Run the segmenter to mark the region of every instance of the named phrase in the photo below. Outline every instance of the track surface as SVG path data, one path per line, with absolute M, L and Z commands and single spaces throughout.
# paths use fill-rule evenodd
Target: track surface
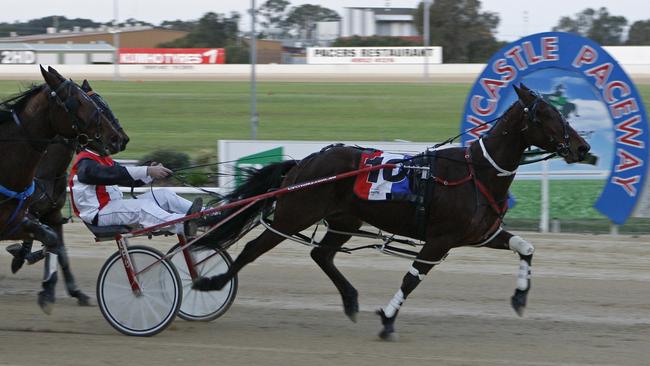
M 411 262 L 371 252 L 338 255 L 337 264 L 359 290 L 361 311 L 356 325 L 345 318 L 336 289 L 310 259 L 307 248 L 287 241 L 240 273 L 239 296 L 228 313 L 213 323 L 190 323 L 178 319 L 166 330 L 153 338 L 134 338 L 120 335 L 105 321 L 97 307 L 82 308 L 66 296 L 61 284 L 58 289 L 57 303 L 51 316 L 44 315 L 35 303 L 43 265 L 26 266 L 15 276 L 9 272 L 9 258 L 2 245 L 0 262 L 0 365 L 116 365 L 120 364 L 151 365 L 185 364 L 198 365 L 516 365 L 650 365 L 650 237 L 574 235 L 546 235 L 523 233 L 537 248 L 533 264 L 533 285 L 525 317 L 518 319 L 508 304 L 514 285 L 518 261 L 514 253 L 487 249 L 465 248 L 453 251 L 444 264 L 437 266 L 405 303 L 396 324 L 401 339 L 394 343 L 379 342 L 376 336 L 381 324 L 373 311 L 387 302 L 397 289 Z M 82 288 L 93 296 L 97 273 L 103 262 L 115 249 L 112 243 L 95 244 L 84 228 L 76 222 L 66 226 L 66 239 L 75 273 Z M 173 244 L 169 238 L 143 242 L 165 251 Z M 231 252 L 235 254 L 244 245 L 238 244 Z

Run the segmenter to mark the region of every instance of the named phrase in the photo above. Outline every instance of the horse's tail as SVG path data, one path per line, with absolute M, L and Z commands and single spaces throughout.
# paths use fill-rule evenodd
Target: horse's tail
M 294 160 L 289 160 L 281 162 L 269 164 L 259 169 L 250 168 L 242 170 L 246 178 L 245 182 L 223 198 L 221 202 L 226 203 L 233 202 L 260 195 L 275 189 L 279 188 L 285 176 L 290 169 L 297 165 L 298 161 Z M 239 239 L 240 234 L 244 233 L 255 225 L 257 216 L 272 205 L 275 201 L 277 197 L 270 197 L 254 204 L 250 207 L 231 218 L 224 224 L 195 243 L 196 247 L 221 248 L 227 247 L 230 243 Z M 222 211 L 219 216 L 207 218 L 211 225 L 217 224 L 241 208 L 241 206 Z

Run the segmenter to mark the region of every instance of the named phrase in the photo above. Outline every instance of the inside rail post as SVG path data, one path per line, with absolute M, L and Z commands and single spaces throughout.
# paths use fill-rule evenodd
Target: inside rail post
M 542 233 L 549 233 L 549 165 L 548 160 L 544 160 L 542 163 L 541 196 L 541 201 L 539 231 Z

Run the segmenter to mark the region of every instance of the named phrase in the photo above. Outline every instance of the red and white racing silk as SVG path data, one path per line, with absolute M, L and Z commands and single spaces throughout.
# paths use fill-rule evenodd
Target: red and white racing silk
M 117 185 L 107 185 L 82 183 L 79 179 L 78 171 L 80 162 L 85 159 L 90 159 L 102 166 L 113 167 L 117 164 L 110 156 L 101 156 L 92 151 L 84 150 L 77 155 L 72 167 L 68 183 L 70 190 L 71 198 L 71 202 L 74 213 L 87 223 L 92 223 L 99 211 L 106 206 L 109 202 L 122 199 L 123 195 Z M 137 180 L 147 183 L 152 180 L 146 173 L 147 167 L 124 167 L 128 180 Z

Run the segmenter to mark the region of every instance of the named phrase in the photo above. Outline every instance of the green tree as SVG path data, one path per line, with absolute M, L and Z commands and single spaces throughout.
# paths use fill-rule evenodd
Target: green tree
M 209 12 L 195 22 L 186 22 L 176 21 L 165 23 L 171 27 L 181 27 L 190 31 L 185 37 L 173 41 L 160 44 L 157 46 L 165 48 L 205 48 L 222 47 L 226 49 L 226 63 L 249 63 L 247 45 L 239 41 L 238 34 L 238 22 L 240 18 L 239 14 L 234 12 L 227 16 L 220 14 Z
M 334 47 L 379 47 L 402 46 L 420 46 L 420 43 L 407 40 L 399 37 L 379 36 L 366 37 L 352 36 L 353 37 L 339 38 L 334 41 L 332 45 Z
M 620 45 L 622 42 L 622 37 L 624 29 L 627 24 L 626 18 L 622 16 L 612 16 L 605 6 L 597 10 L 590 8 L 585 8 L 582 12 L 575 14 L 575 18 L 565 16 L 560 19 L 557 26 L 553 27 L 552 31 L 561 31 L 575 33 L 589 38 L 603 45 Z
M 283 26 L 292 31 L 298 35 L 307 39 L 313 39 L 312 34 L 316 27 L 316 22 L 327 21 L 336 21 L 340 20 L 340 16 L 333 10 L 316 5 L 309 4 L 305 4 L 296 7 L 292 7 L 283 22 L 282 21 Z
M 90 20 L 91 19 L 79 18 L 69 19 L 64 16 L 48 16 L 43 18 L 33 19 L 26 22 L 0 23 L 0 36 L 9 36 L 11 32 L 15 32 L 20 35 L 45 34 L 48 27 L 55 27 L 58 29 L 73 29 L 73 27 L 78 26 L 81 28 L 98 27 L 103 24 Z
M 172 30 L 185 31 L 189 32 L 193 30 L 196 26 L 197 22 L 195 21 L 183 21 L 179 19 L 176 20 L 171 21 L 167 21 L 169 20 L 163 21 L 160 25 L 161 27 Z
M 258 8 L 257 13 L 261 18 L 260 24 L 265 31 L 261 35 L 262 38 L 266 37 L 269 33 L 270 30 L 276 30 L 285 28 L 284 20 L 286 16 L 286 10 L 290 2 L 286 0 L 267 0 Z
M 499 23 L 499 18 L 497 14 L 490 12 L 481 12 L 481 2 L 477 0 L 437 0 L 430 6 L 430 34 L 431 46 L 443 46 L 443 62 L 470 63 L 484 62 L 504 44 L 497 41 L 493 35 Z M 423 16 L 424 6 L 421 2 L 414 16 L 417 30 L 423 35 Z
M 650 20 L 646 20 L 644 21 L 638 21 L 632 24 L 629 30 L 628 37 L 626 44 L 631 45 L 650 45 Z
M 127 24 L 132 25 L 139 24 L 143 26 L 149 26 L 153 27 L 155 25 L 154 24 L 144 21 L 133 18 L 129 18 L 119 23 L 117 23 L 121 26 L 123 26 Z
M 182 38 L 169 42 L 158 45 L 161 47 L 177 47 L 181 48 L 188 47 L 223 47 L 236 42 L 238 35 L 238 22 L 240 18 L 239 13 L 233 13 L 228 17 L 222 14 L 209 12 L 199 19 L 191 30 L 189 34 Z

